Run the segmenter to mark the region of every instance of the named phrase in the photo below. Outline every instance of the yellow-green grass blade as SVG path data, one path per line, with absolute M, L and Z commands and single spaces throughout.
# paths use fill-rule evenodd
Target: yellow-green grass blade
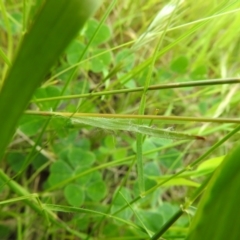
M 99 5 L 101 1 L 97 0 L 70 0 L 48 0 L 42 2 L 40 10 L 37 14 L 22 40 L 16 56 L 3 84 L 0 94 L 0 128 L 1 132 L 0 151 L 0 157 L 1 157 L 14 132 L 18 120 L 31 98 L 31 97 L 35 90 L 41 83 L 51 67 L 56 61 L 60 55 L 84 24 L 88 18 L 92 15 Z
M 0 58 L 2 58 L 5 63 L 9 66 L 11 65 L 10 61 L 7 56 L 1 48 L 0 49 Z
M 190 227 L 189 233 L 186 239 L 189 240 L 226 240 L 224 239 L 233 240 L 240 239 L 240 232 L 239 228 L 240 224 L 240 219 L 239 215 L 240 211 L 239 207 L 240 199 L 239 188 L 240 190 L 240 173 L 239 175 L 240 167 L 240 145 L 227 155 L 222 163 L 214 173 L 210 181 L 206 191 L 201 200 L 196 214 Z

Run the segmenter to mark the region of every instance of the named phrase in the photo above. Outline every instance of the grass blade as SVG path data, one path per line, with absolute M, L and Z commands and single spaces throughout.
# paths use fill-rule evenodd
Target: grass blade
M 89 1 L 83 1 L 73 0 L 69 1 L 65 0 L 47 0 L 49 1 L 44 1 L 40 11 L 37 15 L 35 20 L 28 30 L 23 39 L 17 55 L 11 68 L 8 73 L 1 90 L 0 97 L 1 140 L 0 145 L 0 156 L 2 156 L 6 147 L 10 140 L 14 132 L 15 127 L 21 114 L 26 107 L 34 91 L 41 83 L 52 65 L 53 65 L 60 55 L 87 20 L 99 6 L 100 1 L 93 0 Z M 19 95 L 19 90 L 21 90 L 21 95 Z M 11 108 L 9 105 L 11 102 Z
M 240 181 L 239 169 L 240 165 L 239 159 L 240 151 L 240 146 L 239 146 L 226 156 L 226 157 L 220 166 L 215 172 L 209 183 L 209 185 L 201 201 L 196 215 L 193 220 L 187 239 L 188 240 L 198 240 L 202 239 L 221 240 L 227 239 L 231 240 L 240 239 L 240 235 L 239 226 L 240 223 L 237 211 L 238 212 L 240 197 L 238 193 L 239 189 Z
M 193 140 L 205 140 L 205 138 L 201 136 L 198 136 L 185 133 L 172 131 L 165 129 L 157 129 L 147 126 L 139 124 L 130 123 L 129 120 L 113 119 L 101 118 L 87 117 L 83 117 L 81 118 L 71 118 L 70 122 L 68 122 L 68 127 L 73 127 L 71 128 L 79 127 L 83 124 L 103 129 L 114 130 L 112 131 L 119 130 L 133 132 L 156 137 L 168 139 L 175 139 L 182 140 L 186 139 Z

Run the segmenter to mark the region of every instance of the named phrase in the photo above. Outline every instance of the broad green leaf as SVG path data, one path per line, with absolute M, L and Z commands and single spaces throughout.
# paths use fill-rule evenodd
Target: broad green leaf
M 50 172 L 51 172 L 49 177 L 48 180 L 51 185 L 51 186 L 56 184 L 69 178 L 72 176 L 72 172 L 73 172 L 71 168 L 64 162 L 60 160 L 52 164 L 51 169 L 50 167 Z
M 239 228 L 240 224 L 239 211 L 240 196 L 239 192 L 240 184 L 240 174 L 239 176 L 240 163 L 239 159 L 240 153 L 240 145 L 226 156 L 221 164 L 214 173 L 202 198 L 199 204 L 197 212 L 190 227 L 189 233 L 186 239 L 189 240 L 201 240 L 205 239 L 218 240 L 226 240 L 224 239 L 233 240 L 240 239 L 240 233 Z
M 72 166 L 73 167 L 75 168 L 79 166 L 82 167 L 88 167 L 92 165 L 94 163 L 95 159 L 95 155 L 92 153 L 88 151 L 85 151 L 75 147 L 76 148 L 72 148 L 69 150 L 68 157 L 69 161 Z
M 171 70 L 177 73 L 182 74 L 186 73 L 187 72 L 188 62 L 189 62 L 188 59 L 184 56 L 180 56 L 182 57 L 179 57 L 172 62 L 171 65 Z
M 49 183 L 53 186 L 61 182 L 77 175 L 90 169 L 91 166 L 95 160 L 95 155 L 89 151 L 85 151 L 80 148 L 74 147 L 69 147 L 67 145 L 65 149 L 58 153 L 59 158 L 63 159 L 65 160 L 56 161 L 58 162 L 53 163 L 50 170 Z M 86 186 L 88 182 L 93 181 L 97 181 L 101 180 L 101 175 L 97 174 L 99 172 L 95 172 L 95 174 L 92 173 L 81 176 L 78 178 L 76 178 L 75 182 L 82 186 Z M 95 180 L 94 178 L 95 175 Z
M 126 199 L 129 202 L 131 202 L 132 198 L 131 197 L 131 193 L 129 189 L 125 187 L 122 187 L 120 192 L 122 193 L 120 195 L 119 193 L 119 189 L 118 189 L 115 191 L 113 205 L 118 206 L 125 206 L 126 204 Z M 117 193 L 117 197 L 116 195 Z M 124 195 L 124 199 L 123 197 Z
M 124 86 L 125 87 L 130 89 L 135 88 L 137 87 L 136 82 L 134 79 L 131 79 L 129 80 L 123 84 Z M 118 73 L 120 74 L 117 74 L 117 75 L 119 78 L 125 74 Z
M 119 232 L 119 227 L 117 223 L 109 222 L 109 223 L 104 225 L 102 231 L 102 233 L 108 236 L 109 237 L 113 237 L 113 238 L 117 236 L 118 236 Z
M 157 176 L 161 175 L 161 173 L 158 165 L 154 162 L 149 162 L 151 163 L 146 163 L 144 167 L 144 174 L 147 176 Z
M 87 193 L 90 198 L 95 201 L 99 201 L 103 199 L 106 195 L 107 193 L 107 189 L 106 185 L 104 181 L 94 181 L 94 182 L 88 185 L 87 189 Z
M 49 161 L 47 158 L 40 153 L 38 153 L 37 156 L 35 156 L 32 162 L 32 164 L 34 169 L 37 170 L 44 164 Z
M 113 204 L 111 210 L 112 214 L 113 213 L 119 210 L 119 209 L 127 204 L 127 202 L 130 203 L 132 199 L 131 192 L 128 188 L 124 187 L 122 187 L 120 191 L 121 193 L 121 195 L 118 191 L 120 190 L 118 189 L 117 188 L 114 194 L 114 199 Z M 130 219 L 133 214 L 132 210 L 128 208 L 120 212 L 115 216 L 117 216 L 124 219 Z
M 133 216 L 133 213 L 131 209 L 127 208 L 128 209 L 125 209 L 122 211 L 116 214 L 116 216 L 123 219 L 128 220 Z M 113 213 L 114 213 L 119 210 L 122 206 L 118 205 L 113 205 L 111 210 L 112 212 Z M 125 204 L 126 206 L 126 201 Z M 119 226 L 119 223 L 118 224 Z
M 206 79 L 207 73 L 207 67 L 205 65 L 201 65 L 201 66 L 196 67 L 190 75 L 191 79 L 195 80 L 199 80 Z
M 83 186 L 87 188 L 87 184 L 89 183 L 93 176 L 93 173 L 90 173 L 86 174 L 77 179 L 76 182 L 77 183 L 81 186 Z M 90 169 L 90 167 L 88 166 L 78 166 L 74 172 L 74 175 L 77 175 L 86 171 Z
M 69 1 L 65 0 L 49 0 L 47 1 L 43 1 L 39 11 L 23 38 L 17 54 L 3 84 L 0 95 L 0 127 L 1 125 L 0 157 L 1 157 L 13 134 L 19 118 L 25 109 L 35 90 L 42 82 L 49 71 L 60 55 L 71 41 L 75 37 L 86 21 L 95 11 L 102 1 L 90 0 L 86 1 L 73 0 Z M 11 108 L 9 105 L 11 102 Z
M 90 148 L 91 143 L 90 143 L 89 139 L 83 138 L 79 139 L 78 137 L 78 133 L 79 132 L 75 131 L 67 134 L 67 137 L 60 139 L 62 138 L 60 138 L 58 143 L 54 144 L 54 150 L 55 154 L 59 156 L 61 159 L 65 159 L 68 158 L 68 153 L 69 155 L 70 148 L 74 148 L 85 149 L 87 152 Z M 53 125 L 55 122 L 57 126 L 55 127 L 63 127 L 63 129 L 68 130 L 63 126 L 66 125 L 66 119 L 62 118 L 57 118 L 59 119 L 53 119 Z
M 76 207 L 80 207 L 83 204 L 85 197 L 84 191 L 78 185 L 74 184 L 70 184 L 64 188 L 64 194 L 69 204 Z
M 163 202 L 157 209 L 157 211 L 161 213 L 164 219 L 164 223 L 165 222 L 174 214 L 175 209 L 174 205 L 170 204 L 172 203 L 167 202 Z
M 55 66 L 53 70 L 52 69 L 52 73 L 53 75 L 58 74 L 60 75 L 56 75 L 58 76 L 58 80 L 59 79 L 62 81 L 67 81 L 69 78 L 71 74 L 71 71 L 66 71 L 60 74 L 60 71 L 61 72 L 66 69 L 70 67 L 70 64 L 66 63 L 68 62 L 64 62 L 59 66 Z
M 55 97 L 60 95 L 60 89 L 54 86 L 47 86 L 49 87 L 38 88 L 35 93 L 34 96 L 36 98 L 44 98 Z M 38 103 L 39 107 L 40 105 L 41 110 L 47 110 L 49 111 L 54 108 L 55 104 L 56 103 L 51 101 L 49 102 L 45 101 L 47 102 Z
M 102 175 L 100 171 L 95 171 L 94 173 L 93 171 L 92 180 L 91 178 L 91 183 L 96 182 L 101 182 L 102 180 Z
M 116 64 L 124 63 L 123 64 L 123 65 L 126 70 L 131 70 L 129 69 L 133 68 L 135 60 L 135 55 L 134 57 L 133 51 L 132 51 L 129 49 L 121 49 L 121 51 L 119 51 L 116 55 L 115 60 L 116 58 Z
M 103 24 L 99 30 L 92 43 L 92 44 L 96 46 L 101 44 L 105 42 L 110 38 L 111 34 L 109 27 L 107 25 Z M 91 39 L 91 38 L 95 32 L 99 24 L 97 20 L 93 19 L 91 19 L 87 22 L 86 27 L 86 29 L 84 33 L 84 37 L 85 36 L 89 39 L 87 40 Z
M 147 190 L 155 186 L 156 184 L 156 182 L 148 177 L 151 176 L 155 176 L 157 177 L 161 175 L 159 167 L 155 162 L 149 162 L 151 163 L 146 163 L 144 166 L 144 175 L 145 189 Z
M 114 150 L 113 155 L 113 159 L 118 159 L 125 158 L 127 155 L 127 149 L 125 148 L 118 148 Z
M 145 176 L 144 177 L 145 189 L 148 190 L 155 186 L 156 184 L 157 183 L 153 180 Z
M 162 154 L 160 158 L 159 157 L 160 163 L 164 166 L 169 169 L 176 169 L 182 166 L 182 159 L 180 158 L 178 158 L 180 154 L 180 152 L 174 148 L 168 151 L 164 154 Z
M 144 142 L 142 146 L 143 152 L 146 152 L 156 149 L 156 147 L 151 140 L 147 138 Z M 158 152 L 154 152 L 145 156 L 148 159 L 154 159 L 158 156 Z M 134 151 L 136 152 L 136 143 L 135 141 L 132 145 Z
M 141 220 L 147 228 L 153 232 L 157 231 L 163 224 L 164 222 L 163 216 L 162 216 L 161 212 L 152 211 L 146 210 L 141 210 L 137 213 L 140 215 Z
M 66 51 L 67 57 L 67 59 L 68 63 L 72 65 L 78 62 L 80 57 L 86 46 L 80 42 L 76 40 L 74 41 L 73 41 L 67 49 Z
M 96 57 L 91 60 L 91 64 L 90 69 L 94 72 L 99 73 L 97 72 L 102 72 L 103 70 L 108 68 L 108 67 L 111 62 L 111 53 L 109 52 L 107 52 L 106 53 L 104 49 L 98 49 L 93 51 L 93 55 L 97 55 L 103 52 L 105 53 L 102 54 L 97 57 Z
M 14 172 L 16 173 L 20 171 L 24 163 L 25 157 L 23 154 L 15 152 L 11 153 L 10 152 L 7 156 L 7 161 L 11 167 Z
M 46 120 L 41 117 L 27 115 L 23 115 L 20 120 L 19 123 L 19 129 L 26 134 L 26 135 L 31 136 L 35 135 L 43 126 Z
M 156 81 L 158 81 L 154 84 L 162 84 L 168 82 L 170 78 L 171 79 L 173 77 L 173 73 L 167 69 L 163 68 L 159 68 L 158 70 L 157 68 L 156 77 Z
M 89 216 L 86 214 L 78 214 L 75 216 L 74 217 L 73 221 L 75 226 L 81 231 L 87 231 L 87 230 L 89 226 L 90 223 L 91 225 L 91 220 L 90 216 Z
M 104 140 L 104 144 L 109 150 L 112 149 L 110 150 L 115 149 L 116 149 L 116 144 L 114 138 L 114 136 L 110 135 L 108 136 L 106 136 Z

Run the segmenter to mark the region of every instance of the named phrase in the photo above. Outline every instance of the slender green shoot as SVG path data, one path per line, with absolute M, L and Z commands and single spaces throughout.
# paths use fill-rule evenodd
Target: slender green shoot
M 168 139 L 185 140 L 205 140 L 205 138 L 201 136 L 193 135 L 185 133 L 180 132 L 172 131 L 169 129 L 160 129 L 147 126 L 140 124 L 135 124 L 128 120 L 118 119 L 114 119 L 87 117 L 83 117 L 79 118 L 71 118 L 67 124 L 67 127 L 74 128 L 78 128 L 82 126 L 82 124 L 87 125 L 98 128 L 110 130 L 119 130 L 133 132 L 151 136 Z

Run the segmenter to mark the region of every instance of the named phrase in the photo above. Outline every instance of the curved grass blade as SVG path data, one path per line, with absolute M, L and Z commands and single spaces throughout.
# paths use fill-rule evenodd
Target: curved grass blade
M 189 240 L 201 240 L 205 239 L 218 240 L 224 240 L 226 239 L 231 240 L 240 239 L 240 235 L 239 226 L 240 225 L 239 210 L 240 194 L 239 196 L 240 177 L 239 173 L 240 163 L 239 159 L 240 153 L 240 146 L 239 146 L 226 156 L 226 157 L 222 163 L 215 172 L 212 177 L 210 181 L 207 189 L 203 197 L 200 202 L 197 212 L 194 218 L 188 235 L 186 239 Z
M 55 62 L 86 21 L 95 11 L 100 4 L 101 1 L 93 0 L 85 0 L 81 1 L 77 0 L 48 0 L 42 2 L 40 10 L 34 19 L 33 23 L 27 31 L 23 38 L 17 54 L 9 71 L 2 87 L 0 95 L 0 122 L 1 130 L 0 153 L 0 157 L 1 157 L 14 132 L 15 127 L 19 118 L 26 107 L 31 97 L 35 90 L 41 83 L 51 67 Z

